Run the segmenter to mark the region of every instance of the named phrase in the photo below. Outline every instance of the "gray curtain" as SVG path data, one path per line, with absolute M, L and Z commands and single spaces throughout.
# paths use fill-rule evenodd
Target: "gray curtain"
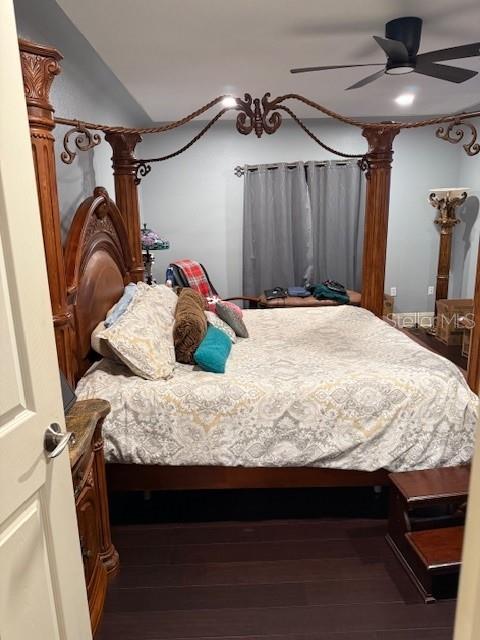
M 306 278 L 313 284 L 329 278 L 340 282 L 350 289 L 361 291 L 361 272 L 364 216 L 364 178 L 355 160 L 343 162 L 313 162 L 245 167 L 244 187 L 243 286 L 244 295 L 257 295 L 264 290 L 277 286 L 303 285 Z
M 305 175 L 305 166 L 302 161 L 292 165 L 280 164 L 270 169 L 266 164 L 253 169 L 245 167 L 244 188 L 243 265 L 243 295 L 257 295 L 267 289 L 276 286 L 288 286 L 301 283 L 311 275 L 313 259 L 312 221 L 310 203 Z
M 306 171 L 312 217 L 313 249 L 313 282 L 319 282 L 328 278 L 338 281 L 350 289 L 361 291 L 361 273 L 364 199 L 363 176 L 356 161 L 349 161 L 345 163 L 333 162 L 321 163 L 307 162 Z

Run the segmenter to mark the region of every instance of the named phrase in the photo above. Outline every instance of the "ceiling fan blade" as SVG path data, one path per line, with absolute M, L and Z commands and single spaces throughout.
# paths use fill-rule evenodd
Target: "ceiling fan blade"
M 380 70 L 366 77 L 354 84 L 348 87 L 347 88 L 346 90 L 356 89 L 366 85 L 376 80 L 381 77 L 385 72 L 384 68 Z
M 471 57 L 480 56 L 480 42 L 476 42 L 474 43 L 468 44 L 455 47 L 426 52 L 417 56 L 417 61 L 420 62 L 426 61 L 430 62 L 445 61 Z
M 291 74 L 298 73 L 302 73 L 306 72 L 328 70 L 346 68 L 362 67 L 375 66 L 384 66 L 384 63 L 369 63 L 367 64 L 341 65 L 327 66 L 319 66 L 303 68 L 295 68 L 290 70 Z
M 466 81 L 478 74 L 478 72 L 448 65 L 442 65 L 434 63 L 421 61 L 415 68 L 415 72 L 420 74 L 455 83 L 461 83 Z
M 409 56 L 408 51 L 404 43 L 398 40 L 394 40 L 389 38 L 384 38 L 376 36 L 373 36 L 373 38 L 377 43 L 384 51 L 389 59 L 395 60 L 397 62 L 406 62 L 409 60 Z

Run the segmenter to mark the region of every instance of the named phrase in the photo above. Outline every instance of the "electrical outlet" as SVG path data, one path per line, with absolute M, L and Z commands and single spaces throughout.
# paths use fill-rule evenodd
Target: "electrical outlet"
M 433 295 L 434 293 L 434 286 L 428 286 L 427 293 L 427 295 Z
M 395 287 L 391 287 L 390 290 L 390 294 L 393 298 L 394 297 L 397 295 L 397 288 Z

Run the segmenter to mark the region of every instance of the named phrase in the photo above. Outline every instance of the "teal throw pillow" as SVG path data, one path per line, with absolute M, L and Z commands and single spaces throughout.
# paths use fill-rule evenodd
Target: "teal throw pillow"
M 226 364 L 232 345 L 230 338 L 221 330 L 211 325 L 209 325 L 205 336 L 194 353 L 193 357 L 196 364 L 206 371 L 216 373 L 224 373 Z

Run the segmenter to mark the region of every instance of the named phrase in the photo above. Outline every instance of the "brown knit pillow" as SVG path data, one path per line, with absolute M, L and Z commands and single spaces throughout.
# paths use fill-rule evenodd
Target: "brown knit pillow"
M 204 312 L 206 308 L 206 300 L 196 291 L 189 288 L 185 288 L 181 290 L 175 312 L 175 320 L 173 332 L 176 360 L 181 363 L 194 364 L 193 355 L 194 353 L 205 336 L 207 329 L 207 320 Z

